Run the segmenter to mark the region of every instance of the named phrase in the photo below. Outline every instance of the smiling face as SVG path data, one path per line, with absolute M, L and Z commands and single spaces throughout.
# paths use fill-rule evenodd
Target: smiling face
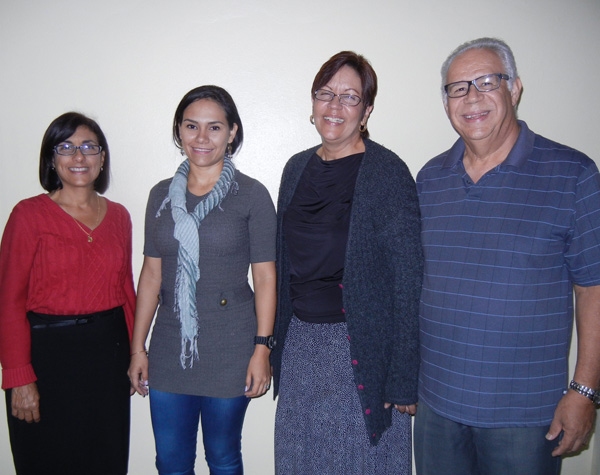
M 93 189 L 95 181 L 99 174 L 104 162 L 104 151 L 94 155 L 83 155 L 78 148 L 74 155 L 60 155 L 55 152 L 53 162 L 57 174 L 60 179 L 63 188 L 76 187 L 89 187 Z M 60 143 L 63 144 L 67 143 L 76 146 L 87 144 L 99 145 L 98 138 L 91 130 L 84 126 L 79 126 L 73 135 Z
M 330 102 L 316 100 L 313 96 L 313 113 L 315 126 L 322 139 L 323 145 L 343 150 L 351 150 L 358 143 L 362 143 L 359 127 L 361 123 L 366 124 L 369 115 L 372 110 L 372 105 L 365 109 L 362 103 L 354 106 L 341 105 L 337 96 Z M 356 71 L 350 66 L 343 66 L 321 89 L 327 90 L 337 94 L 353 94 L 362 97 L 362 85 L 360 77 Z
M 179 130 L 179 135 L 181 139 L 181 145 L 190 162 L 190 166 L 203 167 L 221 167 L 228 144 L 232 142 L 235 137 L 238 128 L 236 123 L 230 130 L 225 112 L 217 102 L 209 99 L 201 99 L 192 103 L 184 110 L 183 117 Z
M 519 99 L 522 87 L 519 78 L 514 78 L 512 91 L 508 90 L 506 81 L 502 80 L 500 87 L 495 90 L 487 92 L 479 92 L 472 84 L 467 95 L 459 98 L 448 98 L 445 108 L 448 116 L 454 128 L 469 146 L 480 141 L 487 141 L 494 147 L 499 146 L 505 141 L 506 137 L 518 129 L 515 107 Z M 493 51 L 486 49 L 471 49 L 460 55 L 452 62 L 448 71 L 447 82 L 468 81 L 489 74 L 506 72 L 501 60 Z

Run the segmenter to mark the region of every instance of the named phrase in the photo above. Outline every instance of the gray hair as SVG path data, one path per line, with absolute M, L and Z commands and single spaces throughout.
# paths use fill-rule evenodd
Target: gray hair
M 512 90 L 514 81 L 518 76 L 517 68 L 513 53 L 509 46 L 504 41 L 495 38 L 483 37 L 463 43 L 454 50 L 443 63 L 441 70 L 442 85 L 441 83 L 442 96 L 445 104 L 447 101 L 447 96 L 444 87 L 447 83 L 448 70 L 453 61 L 460 55 L 472 49 L 487 49 L 495 53 L 501 61 L 505 70 L 503 72 L 509 76 L 507 83 L 508 91 Z

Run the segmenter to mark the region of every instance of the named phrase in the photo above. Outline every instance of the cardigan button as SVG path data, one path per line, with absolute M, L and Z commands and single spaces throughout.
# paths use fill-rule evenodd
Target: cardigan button
M 220 305 L 223 306 L 227 305 L 228 301 L 227 303 L 227 299 L 224 298 L 220 300 Z
M 344 288 L 343 284 L 340 283 L 339 286 L 339 288 L 343 289 Z
M 353 360 L 352 363 L 353 365 L 357 365 L 358 363 L 358 361 L 357 360 Z
M 366 409 L 365 412 L 365 414 L 370 415 L 371 411 L 370 409 Z
M 359 384 L 358 387 L 359 390 L 363 390 L 364 388 L 365 387 L 361 384 Z
M 341 309 L 343 310 L 341 310 L 344 315 L 346 312 L 344 308 Z

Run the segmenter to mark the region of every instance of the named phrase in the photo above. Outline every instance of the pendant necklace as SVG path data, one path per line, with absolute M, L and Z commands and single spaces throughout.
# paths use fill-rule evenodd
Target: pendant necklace
M 97 218 L 95 224 L 94 229 L 89 233 L 85 230 L 73 216 L 71 216 L 75 223 L 79 228 L 82 232 L 86 234 L 88 238 L 87 239 L 88 243 L 92 243 L 93 239 L 92 234 L 96 227 L 98 226 L 100 218 L 100 207 L 99 196 L 100 195 L 96 194 L 97 200 Z

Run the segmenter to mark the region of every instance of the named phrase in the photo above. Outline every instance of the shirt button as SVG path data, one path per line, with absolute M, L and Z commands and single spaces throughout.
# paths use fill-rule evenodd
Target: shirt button
M 220 300 L 220 305 L 223 306 L 227 305 L 227 299 L 224 298 Z

